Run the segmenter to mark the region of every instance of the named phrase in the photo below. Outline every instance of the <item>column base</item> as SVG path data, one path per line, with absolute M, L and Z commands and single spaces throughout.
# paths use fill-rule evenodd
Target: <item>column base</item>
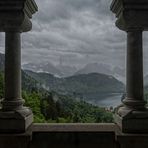
M 29 108 L 25 107 L 24 106 L 21 110 L 11 111 L 6 111 L 6 112 L 2 110 L 0 110 L 0 133 L 21 133 L 25 132 L 32 123 L 33 121 L 33 116 L 32 112 Z
M 116 113 L 114 117 L 115 121 L 115 123 L 119 126 L 123 133 L 148 133 L 148 111 L 147 109 L 143 111 L 141 111 L 131 110 L 125 107 L 121 107 L 119 108 L 120 112 L 120 115 L 119 112 Z M 120 111 L 122 110 L 123 112 Z

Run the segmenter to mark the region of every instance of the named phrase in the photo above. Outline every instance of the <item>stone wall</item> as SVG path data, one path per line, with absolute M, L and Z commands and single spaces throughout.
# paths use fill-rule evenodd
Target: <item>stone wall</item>
M 0 134 L 0 148 L 54 148 L 106 148 L 139 148 L 139 147 L 143 148 L 147 148 L 148 146 L 148 135 L 146 134 L 123 134 L 121 133 L 119 128 L 114 124 L 35 124 L 30 127 L 26 133 L 22 134 Z

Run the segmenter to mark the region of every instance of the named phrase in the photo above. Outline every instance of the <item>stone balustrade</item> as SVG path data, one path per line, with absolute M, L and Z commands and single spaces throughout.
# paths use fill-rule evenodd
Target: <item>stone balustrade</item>
M 18 134 L 0 134 L 0 147 L 3 148 L 50 148 L 48 147 L 56 148 L 60 147 L 61 148 L 92 148 L 90 147 L 97 148 L 139 148 L 139 147 L 143 148 L 147 148 L 148 146 L 148 135 L 146 134 L 123 134 L 116 124 L 112 124 L 33 124 L 27 131 L 26 133 Z

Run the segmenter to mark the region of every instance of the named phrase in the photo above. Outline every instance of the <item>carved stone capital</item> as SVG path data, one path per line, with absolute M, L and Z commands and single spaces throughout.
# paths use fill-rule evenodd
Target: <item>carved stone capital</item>
M 38 10 L 37 6 L 34 0 L 1 0 L 0 3 L 0 30 L 1 32 L 12 31 L 26 32 L 32 29 L 32 24 L 30 20 L 31 19 L 33 14 Z
M 111 5 L 111 11 L 116 14 L 117 19 L 116 24 L 117 27 L 122 30 L 126 31 L 130 29 L 131 28 L 141 28 L 143 30 L 148 30 L 148 20 L 147 22 L 148 16 L 148 1 L 146 0 L 113 0 L 112 4 Z

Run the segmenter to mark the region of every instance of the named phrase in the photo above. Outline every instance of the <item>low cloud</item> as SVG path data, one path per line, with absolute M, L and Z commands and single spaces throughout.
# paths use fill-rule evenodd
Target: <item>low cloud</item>
M 22 43 L 22 57 L 23 63 L 30 62 L 46 62 L 48 61 L 58 65 L 61 56 L 64 62 L 64 63 L 70 65 L 74 65 L 80 67 L 88 63 L 95 62 L 100 62 L 116 66 L 125 66 L 126 44 L 126 34 L 115 27 L 115 18 L 114 14 L 110 10 L 110 5 L 112 0 L 36 0 L 39 10 L 33 17 L 32 21 L 33 23 L 33 27 L 32 32 L 24 33 L 22 37 L 23 38 Z M 4 47 L 4 41 L 0 41 L 1 44 L 0 49 L 1 51 Z M 148 47 L 148 43 L 145 43 L 145 48 Z M 145 55 L 144 61 L 146 61 L 147 56 Z M 147 38 L 147 35 L 144 36 Z

